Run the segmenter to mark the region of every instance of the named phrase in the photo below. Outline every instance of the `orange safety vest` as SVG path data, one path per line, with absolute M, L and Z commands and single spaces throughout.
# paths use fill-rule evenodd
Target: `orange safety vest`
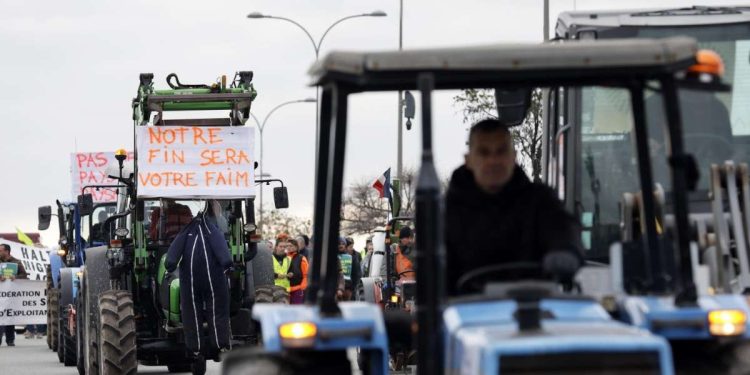
M 401 275 L 399 279 L 406 280 L 415 280 L 416 275 L 412 261 L 405 255 L 401 251 L 400 246 L 397 245 L 395 255 L 395 267 L 397 274 Z

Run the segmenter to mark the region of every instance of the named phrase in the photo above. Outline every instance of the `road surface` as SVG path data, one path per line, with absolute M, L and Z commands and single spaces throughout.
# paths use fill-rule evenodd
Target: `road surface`
M 46 337 L 41 339 L 27 339 L 22 335 L 16 335 L 15 347 L 7 347 L 4 339 L 0 349 L 0 374 L 29 375 L 78 375 L 75 365 L 71 367 L 66 367 L 58 361 L 57 354 L 48 348 L 46 342 Z M 165 366 L 139 366 L 138 373 L 151 374 L 169 374 Z M 206 374 L 217 375 L 221 373 L 221 365 L 212 361 L 208 361 Z

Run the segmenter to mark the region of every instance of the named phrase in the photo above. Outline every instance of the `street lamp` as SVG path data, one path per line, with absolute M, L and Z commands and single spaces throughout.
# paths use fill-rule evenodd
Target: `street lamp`
M 277 110 L 287 105 L 298 103 L 312 103 L 317 101 L 312 98 L 306 98 L 304 99 L 294 100 L 281 103 L 269 111 L 261 123 L 256 116 L 251 112 L 250 114 L 256 123 L 259 130 L 260 142 L 260 148 L 259 167 L 260 171 L 259 176 L 264 177 L 263 168 L 264 163 L 263 156 L 263 131 L 270 116 Z M 259 210 L 260 212 L 260 219 L 257 226 L 262 234 L 263 216 L 263 183 L 261 183 L 259 192 L 260 198 Z
M 388 15 L 382 10 L 377 10 L 372 12 L 347 16 L 340 19 L 331 24 L 325 31 L 320 38 L 317 43 L 313 37 L 307 29 L 297 22 L 291 19 L 284 17 L 268 15 L 258 12 L 248 13 L 247 18 L 252 19 L 276 19 L 289 22 L 295 25 L 299 28 L 306 34 L 313 46 L 316 60 L 317 61 L 319 57 L 320 48 L 325 37 L 333 27 L 346 20 L 362 17 L 384 17 Z M 319 114 L 320 98 L 319 87 L 316 86 L 316 117 L 316 133 L 315 138 L 316 156 L 317 154 L 317 150 L 319 138 L 319 130 L 320 123 Z

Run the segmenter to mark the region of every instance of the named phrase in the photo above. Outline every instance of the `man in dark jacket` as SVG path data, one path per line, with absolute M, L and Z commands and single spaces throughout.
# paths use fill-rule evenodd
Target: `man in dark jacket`
M 225 273 L 231 270 L 232 262 L 227 244 L 223 234 L 216 225 L 206 220 L 203 216 L 199 215 L 179 233 L 170 246 L 166 258 L 165 265 L 167 272 L 173 272 L 179 263 L 180 269 L 180 306 L 186 344 L 189 351 L 195 355 L 202 355 L 212 358 L 218 358 L 218 352 L 231 349 L 231 333 L 229 323 L 229 288 Z M 203 323 L 208 323 L 208 340 L 203 336 Z
M 445 229 L 447 274 L 446 287 L 450 295 L 460 294 L 457 285 L 459 278 L 469 272 L 483 266 L 521 262 L 530 262 L 542 265 L 546 254 L 553 251 L 569 252 L 575 255 L 574 262 L 581 262 L 580 228 L 576 220 L 566 211 L 552 189 L 540 183 L 532 183 L 515 161 L 515 153 L 512 136 L 507 127 L 498 120 L 488 119 L 476 123 L 471 129 L 469 137 L 469 151 L 465 158 L 465 164 L 454 171 L 446 196 L 446 212 Z
M 0 263 L 13 263 L 17 265 L 17 270 L 16 275 L 8 278 L 4 278 L 0 274 L 0 282 L 8 280 L 12 281 L 16 279 L 27 279 L 28 277 L 22 262 L 11 255 L 11 247 L 6 244 L 0 244 Z M 0 343 L 1 345 L 3 334 L 5 335 L 7 346 L 15 346 L 14 342 L 15 340 L 15 327 L 11 324 L 6 326 L 0 326 Z

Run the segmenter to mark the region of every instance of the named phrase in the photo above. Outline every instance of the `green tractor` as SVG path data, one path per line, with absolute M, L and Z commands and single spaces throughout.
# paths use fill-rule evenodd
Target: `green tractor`
M 165 268 L 166 254 L 175 235 L 197 215 L 213 220 L 226 240 L 233 266 L 227 275 L 232 346 L 250 345 L 256 342 L 255 327 L 250 312 L 254 302 L 273 302 L 274 291 L 270 249 L 257 242 L 253 194 L 215 195 L 222 187 L 214 187 L 197 194 L 183 186 L 183 195 L 148 193 L 148 181 L 139 175 L 139 170 L 154 156 L 136 146 L 134 165 L 127 164 L 124 152 L 116 152 L 117 164 L 108 170 L 108 175 L 126 187 L 118 194 L 117 211 L 102 226 L 107 245 L 86 249 L 86 266 L 82 274 L 78 309 L 82 318 L 79 339 L 82 343 L 80 354 L 87 374 L 130 374 L 136 372 L 138 365 L 166 366 L 170 372 L 206 373 L 205 357 L 218 359 L 218 353 L 188 353 L 181 319 L 179 270 L 169 274 Z M 228 86 L 225 77 L 213 85 L 183 85 L 173 73 L 166 78 L 172 89 L 154 90 L 153 74 L 141 74 L 137 97 L 133 99 L 134 140 L 138 143 L 140 134 L 169 130 L 176 134 L 183 128 L 203 135 L 209 141 L 221 132 L 250 134 L 247 139 L 252 142 L 253 128 L 244 126 L 256 93 L 252 84 L 252 72 L 239 72 Z M 165 119 L 165 113 L 175 111 L 213 111 L 229 110 L 229 117 L 220 118 Z M 281 186 L 275 194 L 277 208 L 288 208 L 286 188 Z M 253 185 L 252 166 L 237 168 L 250 172 L 243 178 Z M 187 175 L 192 164 L 177 166 Z M 170 216 L 175 206 L 181 209 L 179 216 Z M 252 154 L 242 156 L 251 164 Z

